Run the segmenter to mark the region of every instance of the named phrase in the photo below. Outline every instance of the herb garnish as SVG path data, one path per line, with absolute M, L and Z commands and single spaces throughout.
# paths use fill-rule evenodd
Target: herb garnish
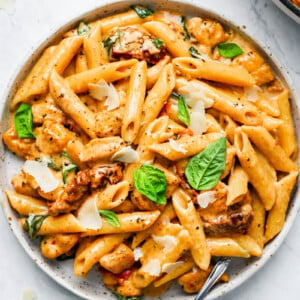
M 167 181 L 165 173 L 159 169 L 151 165 L 147 165 L 143 164 L 139 169 L 135 170 L 133 175 L 134 181 L 134 185 L 137 190 L 144 195 L 154 202 L 161 204 L 166 204 L 166 195 Z
M 209 145 L 201 152 L 190 159 L 187 166 L 185 170 L 185 174 L 188 182 L 194 189 L 199 190 L 207 190 L 213 188 L 218 182 L 221 176 L 225 169 L 226 165 L 226 139 L 227 138 L 223 137 L 212 143 Z
M 191 38 L 191 37 L 188 31 L 185 23 L 186 19 L 183 15 L 181 18 L 181 22 L 184 32 L 185 36 L 184 37 L 185 40 L 190 40 Z
M 19 138 L 28 138 L 33 139 L 31 138 L 36 138 L 35 134 L 33 132 L 33 123 L 32 116 L 31 105 L 30 105 L 26 103 L 21 103 L 14 117 L 14 124 L 16 131 L 17 134 Z
M 243 51 L 237 44 L 233 43 L 221 43 L 217 45 L 218 50 L 220 55 L 227 58 L 233 58 L 239 55 L 244 53 Z
M 111 225 L 115 227 L 119 227 L 121 226 L 117 214 L 116 215 L 113 211 L 105 210 L 99 210 L 100 215 L 103 216 L 106 221 Z
M 155 12 L 149 8 L 141 6 L 137 6 L 133 5 L 131 6 L 130 6 L 137 14 L 140 18 L 145 18 L 153 14 Z
M 81 21 L 78 26 L 77 29 L 77 31 L 78 35 L 83 36 L 87 34 L 87 33 L 91 28 L 90 26 L 85 23 L 86 22 Z
M 37 234 L 40 229 L 41 226 L 44 221 L 48 216 L 49 215 L 44 215 L 46 216 L 32 214 L 30 213 L 27 218 L 26 218 L 24 227 L 27 232 L 28 232 L 30 239 L 35 239 Z

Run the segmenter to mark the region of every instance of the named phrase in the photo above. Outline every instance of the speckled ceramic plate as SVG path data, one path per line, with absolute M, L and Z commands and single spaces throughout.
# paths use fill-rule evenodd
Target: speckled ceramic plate
M 73 272 L 72 261 L 59 262 L 48 260 L 42 257 L 38 243 L 30 241 L 25 233 L 21 230 L 16 213 L 11 208 L 5 198 L 2 205 L 11 228 L 17 238 L 24 249 L 37 265 L 52 278 L 67 289 L 81 297 L 88 299 L 116 299 L 110 292 L 106 290 L 101 281 L 101 277 L 96 270 L 91 271 L 87 279 L 84 279 L 73 276 Z M 234 260 L 230 266 L 228 271 L 231 278 L 230 282 L 225 284 L 218 284 L 210 293 L 206 299 L 211 300 L 222 296 L 242 283 L 260 269 L 278 248 L 287 234 L 295 218 L 300 201 L 300 197 L 299 192 L 295 190 L 293 196 L 288 212 L 285 225 L 281 233 L 270 243 L 266 247 L 262 257 L 245 260 L 241 259 Z M 46 47 L 60 39 L 63 33 L 77 25 L 80 20 L 88 21 L 111 14 L 125 10 L 132 4 L 136 3 L 136 1 L 122 1 L 106 4 L 94 10 L 75 18 L 66 24 L 62 26 L 40 45 L 33 54 L 29 54 L 26 60 L 13 77 L 7 90 L 5 96 L 7 99 L 6 105 L 1 107 L 2 123 L 6 127 L 8 127 L 8 117 L 9 113 L 8 104 L 18 85 L 24 78 L 31 67 Z M 228 25 L 234 27 L 238 30 L 238 27 L 233 24 L 229 21 L 221 18 L 214 12 L 201 9 L 200 5 L 192 0 L 181 1 L 154 0 L 150 1 L 143 1 L 144 5 L 150 6 L 155 9 L 159 8 L 177 10 L 181 12 L 185 15 L 196 16 L 206 16 L 215 18 Z M 10 180 L 12 176 L 19 172 L 22 162 L 0 144 L 0 157 L 4 157 L 3 163 L 0 166 L 1 177 L 0 181 L 3 188 L 11 188 Z M 273 68 L 285 83 L 289 86 L 289 81 L 285 72 L 281 69 L 279 63 L 273 58 L 268 57 L 263 48 L 248 37 L 257 47 L 262 55 L 266 58 Z M 164 299 L 179 299 L 192 300 L 194 296 L 184 294 L 180 288 L 175 286 L 162 297 Z M 293 115 L 298 128 L 300 128 L 299 115 L 295 95 L 292 94 Z M 298 131 L 298 141 L 300 140 Z
M 300 24 L 300 8 L 298 7 L 289 0 L 272 0 L 276 6 L 280 8 L 285 14 L 295 21 Z

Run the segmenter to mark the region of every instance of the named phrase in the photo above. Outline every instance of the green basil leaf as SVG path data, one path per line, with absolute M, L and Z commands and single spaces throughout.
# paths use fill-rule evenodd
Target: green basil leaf
M 106 221 L 111 225 L 115 227 L 120 227 L 120 223 L 118 217 L 113 211 L 105 210 L 99 210 L 100 215 L 103 216 Z
M 180 96 L 178 102 L 178 110 L 177 114 L 180 121 L 181 120 L 185 125 L 189 126 L 190 124 L 190 116 L 189 111 L 185 102 L 185 100 L 183 96 Z
M 103 45 L 106 49 L 107 47 L 107 52 L 110 57 L 111 50 L 114 44 L 119 40 L 119 43 L 121 38 L 121 37 L 123 33 L 122 34 L 121 30 L 117 29 L 115 33 L 110 37 L 103 41 Z
M 36 137 L 34 133 L 33 132 L 33 127 L 32 114 L 31 107 L 30 105 L 25 103 L 21 103 L 14 117 L 14 123 L 17 134 L 19 138 L 34 138 Z
M 63 166 L 62 170 L 62 174 L 64 186 L 67 182 L 67 176 L 70 172 L 74 170 L 76 171 L 77 167 L 77 165 L 73 163 L 69 164 L 67 166 Z
M 226 165 L 226 139 L 227 138 L 223 137 L 212 143 L 209 145 L 201 152 L 196 155 L 190 159 L 185 170 L 185 174 L 188 182 L 194 189 L 199 190 L 207 190 L 213 188 L 218 182 L 221 176 L 225 169 Z
M 145 18 L 153 14 L 154 12 L 154 11 L 146 7 L 141 6 L 137 6 L 133 5 L 131 6 L 130 6 L 137 14 L 140 18 Z
M 47 163 L 47 167 L 52 169 L 56 171 L 60 171 L 60 168 L 52 161 Z
M 200 59 L 202 59 L 201 55 L 195 47 L 191 46 L 189 49 L 189 51 L 192 57 Z
M 32 214 L 30 213 L 26 219 L 25 222 L 25 230 L 28 232 L 30 239 L 35 239 L 38 232 L 41 226 L 44 221 L 48 216 L 47 215 L 45 216 Z
M 142 296 L 125 296 L 120 294 L 116 291 L 113 291 L 113 293 L 117 296 L 118 300 L 141 300 L 142 298 Z
M 237 44 L 233 43 L 221 43 L 217 45 L 218 49 L 220 55 L 227 58 L 233 58 L 239 55 L 244 53 L 243 51 Z
M 65 157 L 70 159 L 70 157 L 68 153 L 66 152 L 62 152 L 61 154 L 60 152 L 60 157 Z
M 163 43 L 164 42 L 157 38 L 154 38 L 153 41 L 156 47 L 156 48 L 160 49 L 162 47 Z
M 81 21 L 78 26 L 77 29 L 78 36 L 79 35 L 83 36 L 87 34 L 88 31 L 90 31 L 91 27 L 87 24 L 85 22 Z
M 185 36 L 184 37 L 185 40 L 190 40 L 191 38 L 190 34 L 189 33 L 185 24 L 186 19 L 183 15 L 181 18 L 181 22 L 184 32 Z
M 166 196 L 167 180 L 164 172 L 157 168 L 151 165 L 142 165 L 140 169 L 135 170 L 133 175 L 134 181 L 134 185 L 137 190 L 144 195 L 154 202 L 161 204 L 166 204 Z

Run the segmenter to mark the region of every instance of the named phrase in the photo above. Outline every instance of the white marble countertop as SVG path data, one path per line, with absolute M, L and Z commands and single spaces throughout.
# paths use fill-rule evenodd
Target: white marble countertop
M 0 91 L 7 86 L 10 77 L 24 58 L 43 38 L 49 36 L 58 25 L 74 16 L 78 15 L 101 4 L 101 0 L 78 1 L 70 0 L 16 0 L 15 6 L 11 12 L 0 9 Z M 300 95 L 300 66 L 299 62 L 300 44 L 300 26 L 286 16 L 269 0 L 250 0 L 246 1 L 234 0 L 212 0 L 203 2 L 203 7 L 208 8 L 222 7 L 222 16 L 234 20 L 237 25 L 245 25 L 248 33 L 257 40 L 268 46 L 269 51 L 273 53 L 286 68 L 299 95 Z M 282 246 L 266 265 L 249 280 L 234 291 L 223 297 L 223 300 L 263 300 L 268 299 L 279 300 L 283 299 L 294 300 L 300 299 L 299 269 L 300 265 L 300 217 L 298 216 L 291 230 Z M 1 230 L 0 247 L 0 299 L 22 299 L 27 290 L 33 290 L 36 299 L 48 300 L 53 299 L 62 299 L 67 300 L 79 298 L 66 291 L 41 271 L 22 249 L 17 240 L 11 232 L 1 209 L 0 210 L 0 226 Z M 1 97 L 0 106 L 6 100 Z M 0 5 L 6 0 L 0 0 Z

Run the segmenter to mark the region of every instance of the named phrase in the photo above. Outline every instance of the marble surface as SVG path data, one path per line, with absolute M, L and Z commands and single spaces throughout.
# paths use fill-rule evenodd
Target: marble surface
M 0 95 L 7 85 L 10 78 L 26 55 L 29 55 L 32 50 L 59 25 L 73 17 L 100 5 L 101 1 L 91 0 L 87 1 L 61 0 L 14 0 L 8 9 L 0 9 Z M 210 8 L 215 11 L 219 11 L 223 17 L 231 19 L 240 26 L 245 25 L 248 33 L 257 40 L 266 45 L 269 52 L 274 54 L 288 71 L 296 91 L 300 96 L 300 66 L 299 62 L 300 40 L 300 26 L 290 19 L 269 0 L 250 0 L 246 1 L 234 0 L 209 0 L 200 4 L 205 8 Z M 0 247 L 0 299 L 25 299 L 29 294 L 29 299 L 38 299 L 47 300 L 54 299 L 75 300 L 79 298 L 66 291 L 41 271 L 25 253 L 14 236 L 10 231 L 3 213 L 0 208 L 0 226 L 1 230 Z M 300 296 L 299 271 L 300 265 L 300 217 L 298 216 L 284 243 L 267 264 L 248 281 L 221 299 L 226 300 L 263 300 L 268 299 L 279 300 L 283 299 L 298 300 Z M 10 0 L 0 0 L 0 7 L 6 2 Z M 0 106 L 5 102 L 2 95 L 0 99 Z

